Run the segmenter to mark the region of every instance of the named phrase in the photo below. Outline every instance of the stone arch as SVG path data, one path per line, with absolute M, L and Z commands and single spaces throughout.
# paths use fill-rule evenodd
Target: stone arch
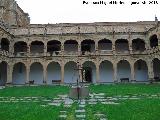
M 69 52 L 78 52 L 78 42 L 75 40 L 66 40 L 64 43 L 64 51 Z
M 149 41 L 150 39 L 150 47 L 153 48 L 158 46 L 158 39 L 156 34 L 154 34 L 150 37 Z
M 57 62 L 52 61 L 52 62 L 49 63 L 47 67 L 47 82 L 48 84 L 52 84 L 52 81 L 61 80 L 61 67 L 59 63 Z
M 10 43 L 8 39 L 6 38 L 2 38 L 1 41 L 1 50 L 9 51 L 9 47 Z
M 83 80 L 86 82 L 92 83 L 96 83 L 96 66 L 94 62 L 90 61 L 85 61 L 82 65 L 84 73 L 83 74 Z
M 101 62 L 99 68 L 99 72 L 100 76 L 99 74 L 100 80 L 100 82 L 114 82 L 113 73 L 114 75 L 113 71 L 114 73 L 113 69 L 113 65 L 112 62 L 108 61 L 109 60 L 105 60 Z
M 6 61 L 2 61 L 0 64 L 0 86 L 4 86 L 6 84 L 7 80 L 7 75 L 8 63 Z
M 78 78 L 78 71 L 76 70 L 77 68 L 77 63 L 73 61 L 70 61 L 66 63 L 64 67 L 64 83 L 76 83 L 76 82 Z
M 133 39 L 132 42 L 132 50 L 135 51 L 144 51 L 146 49 L 145 46 L 145 41 L 143 39 L 137 38 L 138 39 Z
M 137 82 L 144 82 L 148 80 L 148 69 L 146 61 L 145 61 L 141 59 L 140 59 L 138 60 L 134 63 L 134 64 L 135 78 Z
M 156 79 L 160 79 L 160 59 L 156 58 L 154 58 L 152 62 L 153 62 L 153 66 L 154 78 Z
M 81 44 L 81 48 L 82 54 L 85 54 L 85 52 L 95 52 L 95 41 L 90 39 L 86 39 L 82 41 Z
M 31 64 L 30 69 L 30 79 L 31 81 L 34 80 L 34 83 L 37 84 L 43 84 L 43 65 L 39 62 L 35 62 Z
M 19 41 L 15 43 L 14 46 L 14 53 L 17 54 L 19 52 L 27 52 L 27 43 L 23 41 Z
M 119 52 L 129 51 L 129 44 L 127 39 L 117 39 L 115 42 L 115 49 L 118 53 Z
M 16 85 L 21 84 L 25 84 L 26 80 L 26 67 L 24 63 L 20 62 L 19 62 L 15 64 L 14 64 L 12 76 L 13 78 L 12 79 L 12 83 Z
M 131 68 L 130 63 L 126 60 L 120 60 L 117 64 L 117 77 L 118 81 L 119 81 L 124 78 L 129 78 L 127 79 L 131 80 Z
M 98 41 L 98 50 L 112 50 L 112 41 L 108 39 L 102 39 Z
M 61 50 L 61 42 L 57 40 L 50 40 L 52 41 L 48 41 L 47 44 L 47 52 L 50 52 L 48 53 L 53 54 L 54 53 L 55 54 L 59 54 L 59 53 Z
M 30 52 L 33 53 L 43 53 L 44 51 L 44 43 L 41 41 L 32 41 L 30 47 Z

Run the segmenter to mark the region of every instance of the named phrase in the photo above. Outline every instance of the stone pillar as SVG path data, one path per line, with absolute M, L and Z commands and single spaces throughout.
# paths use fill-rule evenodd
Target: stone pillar
M 46 84 L 47 84 L 47 68 L 46 64 L 44 65 L 43 66 L 43 83 Z
M 81 55 L 81 42 L 79 42 L 78 45 L 78 55 Z
M 12 42 L 10 42 L 9 49 L 10 56 L 11 55 L 13 55 L 14 51 L 14 46 Z
M 45 41 L 44 46 L 44 56 L 46 56 L 47 52 L 47 43 Z
M 62 41 L 61 46 L 61 52 L 63 56 L 64 54 L 64 43 Z
M 131 82 L 135 82 L 136 81 L 135 78 L 135 72 L 134 67 L 134 63 L 131 63 Z
M 99 74 L 99 64 L 96 64 L 96 83 L 99 83 L 100 82 L 99 77 L 100 79 Z
M 113 63 L 113 67 L 114 75 L 113 74 L 114 82 L 117 83 L 118 82 L 117 75 L 117 63 L 115 63 L 117 62 Z
M 115 46 L 115 41 L 113 41 L 112 44 L 112 51 L 114 55 L 116 53 Z
M 81 63 L 77 63 L 77 69 L 79 69 L 78 72 L 79 77 L 78 75 L 80 82 L 82 82 L 82 64 Z
M 13 69 L 13 65 L 9 64 L 7 66 L 7 80 L 6 84 L 9 85 L 13 84 L 12 83 L 12 75 Z
M 95 40 L 95 51 L 97 55 L 98 53 L 98 40 Z
M 29 80 L 30 82 L 29 78 L 30 70 L 30 66 L 28 64 L 26 67 L 26 82 L 24 83 L 29 84 Z
M 62 64 L 61 67 L 61 84 L 64 84 L 64 64 Z
M 0 6 L 0 20 L 3 21 L 4 21 L 3 16 L 5 11 L 5 7 L 3 6 L 4 5 Z
M 147 62 L 148 66 L 148 78 L 151 83 L 154 77 L 153 66 L 153 62 L 151 60 Z
M 145 46 L 146 50 L 150 50 L 151 49 L 150 44 L 150 39 L 148 35 L 146 37 Z
M 31 45 L 29 44 L 31 43 L 27 44 L 27 56 L 30 56 L 30 51 Z
M 0 36 L 0 51 L 1 49 L 1 40 L 2 38 Z
M 133 54 L 132 43 L 131 39 L 129 37 L 128 45 L 129 43 L 129 50 L 130 54 Z

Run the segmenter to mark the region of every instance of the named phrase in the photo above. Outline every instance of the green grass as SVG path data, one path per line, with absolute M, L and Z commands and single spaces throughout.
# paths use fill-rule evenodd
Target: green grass
M 87 105 L 86 108 L 87 116 L 87 120 L 97 120 L 93 114 L 98 112 L 101 113 L 105 114 L 108 118 L 110 120 L 159 120 L 160 112 L 160 99 L 154 98 L 149 99 L 143 98 L 142 99 L 136 100 L 122 100 L 118 102 L 121 104 L 115 105 L 103 105 L 99 103 L 100 104 L 92 105 Z M 76 102 L 71 108 L 65 108 L 63 105 L 59 107 L 51 106 L 42 107 L 43 102 L 39 102 L 35 103 L 31 102 L 27 103 L 18 102 L 20 103 L 0 103 L 0 120 L 59 120 L 58 116 L 60 110 L 67 110 L 67 116 L 68 114 L 67 120 L 75 120 L 75 116 L 74 112 L 77 107 L 77 106 Z M 89 87 L 91 93 L 106 93 L 107 96 L 125 95 L 142 94 L 160 94 L 160 84 L 152 84 L 148 85 L 142 84 L 118 84 L 116 85 L 92 85 Z M 8 87 L 2 90 L 0 90 L 0 97 L 18 97 L 33 96 L 49 98 L 53 98 L 57 96 L 59 94 L 66 94 L 69 92 L 69 88 L 65 86 L 38 86 L 36 87 Z
M 142 94 L 146 93 L 147 94 L 153 94 L 160 93 L 160 84 L 112 84 L 110 85 L 94 85 L 90 86 L 90 92 L 99 93 L 105 93 L 109 96 L 122 95 L 137 94 Z
M 30 96 L 41 96 L 50 97 L 54 97 L 58 94 L 64 94 L 68 93 L 69 89 L 68 87 L 64 86 L 25 86 L 23 87 L 8 87 L 4 89 L 0 90 L 0 96 L 13 96 L 17 97 Z

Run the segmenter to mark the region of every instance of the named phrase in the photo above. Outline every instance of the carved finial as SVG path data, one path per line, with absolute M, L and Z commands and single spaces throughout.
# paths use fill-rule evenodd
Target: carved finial
M 155 14 L 155 20 L 157 23 L 158 20 L 157 16 Z

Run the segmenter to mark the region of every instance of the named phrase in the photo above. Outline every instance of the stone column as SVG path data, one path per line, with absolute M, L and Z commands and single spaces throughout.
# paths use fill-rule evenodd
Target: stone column
M 4 5 L 0 6 L 0 20 L 3 21 L 4 21 L 3 16 L 5 11 L 5 7 L 3 6 Z
M 118 82 L 117 75 L 117 63 L 115 63 L 117 62 L 113 63 L 113 67 L 114 75 L 113 74 L 114 82 L 117 83 Z
M 128 45 L 129 43 L 129 50 L 130 54 L 133 54 L 132 43 L 131 39 L 129 37 Z
M 46 56 L 47 52 L 47 43 L 45 41 L 44 46 L 44 56 Z
M 79 42 L 78 45 L 78 55 L 81 55 L 81 42 Z
M 151 60 L 147 62 L 148 66 L 148 78 L 151 83 L 154 77 L 153 66 L 153 62 Z
M 99 74 L 99 64 L 96 64 L 96 83 L 99 83 L 100 82 L 99 77 L 100 79 Z
M 112 51 L 114 55 L 116 53 L 115 46 L 115 41 L 113 41 L 112 44 Z
M 30 82 L 29 78 L 30 70 L 30 66 L 28 64 L 26 67 L 26 82 L 24 83 L 29 84 L 29 80 Z
M 135 72 L 134 67 L 134 63 L 131 63 L 131 82 L 135 82 L 136 81 L 135 78 Z
M 27 56 L 30 56 L 30 43 L 28 43 L 27 46 Z
M 150 50 L 151 49 L 150 44 L 150 40 L 148 34 L 146 37 L 145 46 L 146 50 Z
M 62 64 L 61 67 L 61 84 L 64 84 L 64 64 Z
M 62 41 L 61 46 L 61 52 L 63 56 L 64 54 L 64 43 Z
M 98 53 L 98 40 L 95 40 L 95 51 L 97 55 Z
M 44 65 L 43 66 L 43 83 L 46 84 L 47 84 L 47 68 L 46 64 Z
M 13 69 L 13 65 L 9 64 L 7 66 L 7 80 L 6 84 L 9 85 L 13 84 L 12 83 L 12 75 Z
M 10 55 L 13 55 L 14 51 L 14 46 L 12 42 L 11 42 L 9 46 L 9 51 Z
M 1 49 L 1 42 L 2 38 L 0 36 L 0 51 Z
M 160 35 L 157 36 L 158 40 L 158 46 L 160 46 Z

